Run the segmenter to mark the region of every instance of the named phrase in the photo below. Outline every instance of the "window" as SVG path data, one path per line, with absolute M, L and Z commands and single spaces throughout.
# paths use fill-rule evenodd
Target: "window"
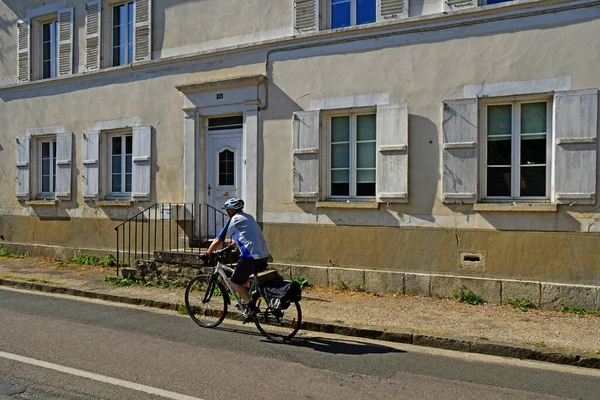
M 112 66 L 116 66 L 125 65 L 133 63 L 133 38 L 134 32 L 133 21 L 134 11 L 133 2 L 129 2 L 113 6 L 112 11 Z
M 120 195 L 131 194 L 132 190 L 132 168 L 133 164 L 132 151 L 132 134 L 109 135 L 109 146 L 108 153 L 110 159 L 108 177 L 109 175 L 109 195 Z
M 233 151 L 227 149 L 219 153 L 219 169 L 218 173 L 220 186 L 232 186 L 236 183 L 234 182 L 235 176 L 235 156 Z
M 41 24 L 41 79 L 53 78 L 57 76 L 58 66 L 58 21 L 55 20 Z
M 551 107 L 549 101 L 532 101 L 528 100 L 486 105 L 484 155 L 485 162 L 484 181 L 484 196 L 488 199 L 549 199 L 550 180 L 549 144 L 551 121 Z
M 39 168 L 39 180 L 40 184 L 39 189 L 39 193 L 41 196 L 54 194 L 56 186 L 56 153 L 57 155 L 56 139 L 47 139 L 43 140 L 40 140 L 38 148 L 39 148 L 38 162 Z
M 329 169 L 329 197 L 374 197 L 376 188 L 376 114 L 358 114 L 331 116 L 330 121 L 329 152 L 330 156 Z
M 329 25 L 331 29 L 340 28 L 350 26 L 372 23 L 376 21 L 376 0 L 331 0 L 329 12 L 330 18 Z

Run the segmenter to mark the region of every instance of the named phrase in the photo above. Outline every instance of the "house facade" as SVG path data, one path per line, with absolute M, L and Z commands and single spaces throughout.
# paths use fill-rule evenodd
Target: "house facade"
M 597 210 L 597 151 L 600 44 L 600 9 L 594 0 L 467 1 L 419 0 L 206 0 L 61 1 L 1 0 L 0 5 L 0 231 L 3 242 L 99 249 L 115 249 L 115 226 L 156 203 L 162 220 L 173 217 L 172 203 L 205 204 L 216 209 L 229 197 L 241 196 L 262 225 L 276 263 L 594 285 L 600 285 L 600 214 Z

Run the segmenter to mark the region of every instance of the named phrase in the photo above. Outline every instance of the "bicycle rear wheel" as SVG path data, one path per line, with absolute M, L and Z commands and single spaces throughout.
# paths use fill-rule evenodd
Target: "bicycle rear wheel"
M 228 293 L 223 284 L 211 275 L 198 275 L 191 280 L 186 287 L 185 296 L 185 303 L 187 311 L 194 322 L 203 327 L 211 328 L 219 325 L 224 319 L 227 313 L 228 297 Z
M 301 326 L 302 320 L 302 314 L 300 305 L 298 301 L 292 301 L 287 309 L 283 310 L 278 310 L 267 307 L 267 303 L 262 296 L 257 303 L 262 312 L 257 313 L 255 319 L 255 323 L 259 331 L 269 339 L 277 341 L 287 341 L 293 338 L 297 333 Z

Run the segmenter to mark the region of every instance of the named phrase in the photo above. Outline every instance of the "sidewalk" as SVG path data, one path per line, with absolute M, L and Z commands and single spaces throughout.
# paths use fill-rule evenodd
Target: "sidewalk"
M 512 307 L 487 304 L 474 306 L 447 299 L 398 295 L 381 295 L 311 286 L 303 291 L 302 307 L 304 324 L 303 329 L 384 340 L 463 351 L 537 360 L 595 368 L 600 368 L 600 315 L 581 315 L 545 310 L 520 311 Z M 175 310 L 183 303 L 184 288 L 164 288 L 135 285 L 120 287 L 104 281 L 104 276 L 115 276 L 115 267 L 85 266 L 32 257 L 22 258 L 0 257 L 0 286 L 39 290 Z

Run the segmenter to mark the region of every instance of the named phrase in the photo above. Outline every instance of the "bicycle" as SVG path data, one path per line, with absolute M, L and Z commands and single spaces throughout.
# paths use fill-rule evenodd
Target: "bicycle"
M 228 313 L 228 306 L 231 305 L 231 300 L 235 300 L 240 310 L 245 311 L 247 306 L 240 298 L 231 285 L 227 273 L 233 273 L 234 269 L 229 267 L 223 263 L 230 245 L 204 258 L 209 269 L 215 264 L 211 273 L 200 274 L 191 279 L 186 288 L 185 295 L 185 305 L 188 313 L 194 322 L 204 328 L 213 328 L 222 323 Z M 299 302 L 295 299 L 289 301 L 289 307 L 287 304 L 281 305 L 280 299 L 269 296 L 264 284 L 260 282 L 255 271 L 251 280 L 249 292 L 256 305 L 262 310 L 252 318 L 259 331 L 269 339 L 288 341 L 292 339 L 300 329 L 302 321 L 302 314 Z

